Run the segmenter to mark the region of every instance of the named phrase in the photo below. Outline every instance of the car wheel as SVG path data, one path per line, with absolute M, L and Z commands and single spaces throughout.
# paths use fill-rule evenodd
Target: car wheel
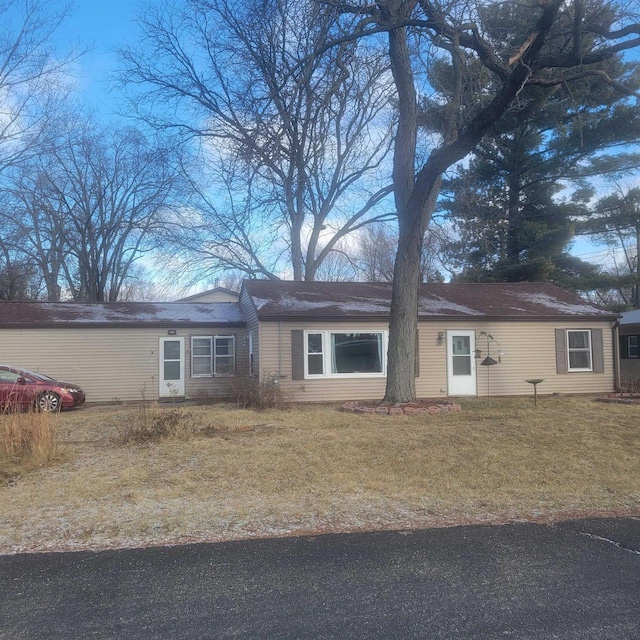
M 52 391 L 47 391 L 38 396 L 36 403 L 36 409 L 40 412 L 58 412 L 61 408 L 61 400 L 59 395 Z

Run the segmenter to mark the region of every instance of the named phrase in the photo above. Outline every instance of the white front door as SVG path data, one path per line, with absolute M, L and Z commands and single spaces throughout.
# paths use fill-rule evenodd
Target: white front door
M 185 394 L 185 358 L 184 337 L 170 337 L 168 338 L 160 338 L 159 347 L 159 397 L 183 397 Z
M 447 334 L 447 360 L 448 382 L 448 396 L 477 396 L 475 348 L 475 331 L 463 330 L 449 330 Z

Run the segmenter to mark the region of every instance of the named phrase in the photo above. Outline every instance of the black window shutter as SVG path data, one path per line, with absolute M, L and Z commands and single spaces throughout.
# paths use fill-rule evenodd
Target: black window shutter
M 592 333 L 593 369 L 594 373 L 603 373 L 605 369 L 604 363 L 603 340 L 603 333 L 602 329 L 593 329 Z
M 555 329 L 556 362 L 557 374 L 566 374 L 568 371 L 567 355 L 565 331 L 564 329 Z
M 304 334 L 303 330 L 291 330 L 292 372 L 292 380 L 304 380 Z

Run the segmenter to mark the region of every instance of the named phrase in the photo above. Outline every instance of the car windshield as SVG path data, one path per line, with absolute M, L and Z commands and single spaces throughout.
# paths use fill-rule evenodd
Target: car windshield
M 34 379 L 42 381 L 52 381 L 55 379 L 43 374 L 24 369 L 18 371 L 19 372 Z

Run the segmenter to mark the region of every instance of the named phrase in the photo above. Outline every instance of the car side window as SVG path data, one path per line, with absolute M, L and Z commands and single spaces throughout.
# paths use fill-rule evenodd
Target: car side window
M 0 370 L 0 383 L 12 383 L 16 382 L 21 377 L 19 374 L 9 371 L 4 371 Z

